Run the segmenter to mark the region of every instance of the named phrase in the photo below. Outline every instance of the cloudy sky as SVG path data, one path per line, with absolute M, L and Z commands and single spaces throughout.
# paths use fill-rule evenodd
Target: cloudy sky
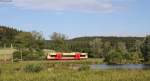
M 63 33 L 67 35 L 71 38 L 81 36 L 134 36 L 145 36 L 146 34 L 150 34 L 150 0 L 0 0 L 0 24 L 3 25 L 14 27 L 18 29 L 29 31 L 31 31 L 35 30 L 41 32 L 43 32 L 43 35 L 47 38 L 49 37 L 48 36 L 54 32 L 58 32 Z

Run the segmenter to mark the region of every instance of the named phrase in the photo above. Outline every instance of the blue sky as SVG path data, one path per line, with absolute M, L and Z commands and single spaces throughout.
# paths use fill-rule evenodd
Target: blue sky
M 48 39 L 48 36 L 52 34 L 54 32 L 58 32 L 66 34 L 70 38 L 85 36 L 144 36 L 148 34 L 150 34 L 150 0 L 13 0 L 9 2 L 0 2 L 0 24 L 3 25 L 9 26 L 22 30 L 31 31 L 35 30 L 39 32 L 42 32 L 44 36 Z

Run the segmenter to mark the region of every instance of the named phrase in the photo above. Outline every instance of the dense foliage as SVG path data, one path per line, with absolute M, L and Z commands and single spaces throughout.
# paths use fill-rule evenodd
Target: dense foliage
M 4 26 L 0 26 L 0 47 L 9 47 L 14 45 L 15 41 L 15 36 L 20 32 L 22 32 L 18 30 L 10 27 Z
M 142 50 L 145 61 L 150 61 L 150 36 L 147 36 L 144 40 L 143 47 L 142 45 Z

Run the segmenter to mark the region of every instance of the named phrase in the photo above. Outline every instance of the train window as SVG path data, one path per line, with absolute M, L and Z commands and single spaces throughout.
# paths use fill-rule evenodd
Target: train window
M 52 57 L 56 57 L 56 55 L 49 55 Z
M 74 57 L 74 55 L 63 55 L 63 57 Z
M 85 57 L 85 55 L 80 55 L 80 57 Z

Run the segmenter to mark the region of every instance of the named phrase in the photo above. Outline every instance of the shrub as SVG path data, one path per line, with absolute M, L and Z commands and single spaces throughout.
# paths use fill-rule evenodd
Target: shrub
M 22 69 L 26 72 L 39 72 L 44 69 L 43 68 L 41 65 L 41 64 L 29 64 L 27 65 Z
M 20 58 L 21 56 L 21 55 L 19 51 L 15 51 L 13 54 L 13 58 L 16 59 L 22 59 Z
M 106 62 L 110 64 L 122 64 L 122 62 L 124 59 L 124 54 L 121 52 L 117 50 L 111 50 L 105 58 L 105 62 Z
M 82 65 L 79 69 L 79 71 L 83 71 L 90 70 L 90 66 L 88 65 Z
M 22 60 L 17 58 L 12 61 L 14 62 L 20 62 L 18 61 Z
M 32 50 L 32 51 L 27 49 L 25 50 L 23 50 L 22 53 L 22 60 L 40 60 L 45 59 L 45 57 L 44 54 L 43 56 L 44 52 L 40 50 Z M 16 59 L 18 61 L 17 59 L 21 59 L 21 52 L 20 51 L 16 51 L 15 53 L 14 51 L 13 58 Z

